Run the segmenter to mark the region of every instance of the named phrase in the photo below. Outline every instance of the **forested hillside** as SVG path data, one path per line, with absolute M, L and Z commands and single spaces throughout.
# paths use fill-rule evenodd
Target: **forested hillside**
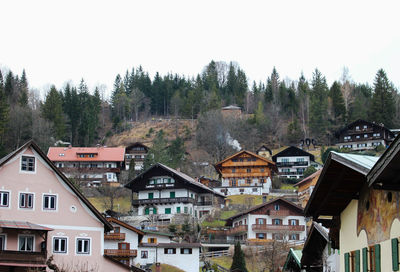
M 238 64 L 212 61 L 197 76 L 190 78 L 176 74 L 161 75 L 157 72 L 153 78 L 141 67 L 133 68 L 122 76 L 116 75 L 114 86 L 109 91 L 111 97 L 107 100 L 97 87 L 90 91 L 84 80 L 77 87 L 67 83 L 61 90 L 52 86 L 42 102 L 38 97 L 38 90 L 30 89 L 25 71 L 19 76 L 8 70 L 0 75 L 0 155 L 11 151 L 32 137 L 45 150 L 59 140 L 69 142 L 74 146 L 92 146 L 98 143 L 104 144 L 107 137 L 129 130 L 135 122 L 163 119 L 183 119 L 196 120 L 196 126 L 183 136 L 184 129 L 175 134 L 176 139 L 192 141 L 190 146 L 186 145 L 186 149 L 199 150 L 207 153 L 214 162 L 234 151 L 234 139 L 243 147 L 252 150 L 256 149 L 262 142 L 276 147 L 298 142 L 306 137 L 315 139 L 319 145 L 328 145 L 333 139 L 334 132 L 347 123 L 361 118 L 366 120 L 384 124 L 390 128 L 398 127 L 400 118 L 400 96 L 382 69 L 377 72 L 372 85 L 353 82 L 350 77 L 348 71 L 344 70 L 342 77 L 329 86 L 322 72 L 316 69 L 311 79 L 307 79 L 301 74 L 298 79 L 283 79 L 275 68 L 266 78 L 265 82 L 249 82 L 244 70 Z M 233 104 L 241 106 L 244 117 L 239 119 L 223 118 L 220 111 L 221 107 Z M 166 146 L 172 146 L 172 139 L 167 139 Z

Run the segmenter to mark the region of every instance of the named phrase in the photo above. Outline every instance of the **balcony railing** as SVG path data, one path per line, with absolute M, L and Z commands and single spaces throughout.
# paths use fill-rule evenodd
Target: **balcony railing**
M 144 199 L 140 199 L 132 200 L 132 205 L 136 205 L 153 204 L 160 204 L 175 203 L 179 202 L 186 203 L 194 203 L 195 201 L 195 199 L 187 197 L 177 197 L 173 198 L 162 198 Z
M 287 210 L 269 210 L 269 215 L 272 216 L 279 216 L 283 217 L 291 215 L 289 214 L 291 213 Z
M 253 224 L 252 226 L 252 230 L 255 231 L 300 231 L 298 232 L 306 230 L 304 225 L 282 225 L 264 224 Z
M 212 206 L 212 204 L 213 206 L 212 201 L 201 201 L 203 202 L 199 202 L 195 203 L 195 205 L 200 206 Z
M 230 229 L 226 230 L 226 234 L 229 235 L 231 235 L 243 232 L 247 232 L 248 228 L 248 225 L 240 225 L 235 227 L 234 227 Z
M 308 166 L 308 161 L 302 161 L 298 162 L 277 162 L 276 165 L 278 167 L 282 167 L 299 166 Z
M 0 262 L 10 263 L 27 264 L 41 264 L 45 265 L 47 259 L 47 255 L 46 251 L 40 252 L 15 251 L 9 250 L 0 250 Z
M 137 255 L 137 250 L 125 249 L 105 249 L 104 252 L 105 255 L 111 256 L 128 257 L 136 257 Z
M 105 233 L 104 235 L 104 239 L 107 240 L 125 240 L 125 233 Z
M 361 129 L 356 130 L 358 129 L 349 130 L 347 131 L 349 135 L 350 134 L 357 134 L 364 133 L 373 132 L 373 128 L 365 128 L 367 129 L 359 128 Z

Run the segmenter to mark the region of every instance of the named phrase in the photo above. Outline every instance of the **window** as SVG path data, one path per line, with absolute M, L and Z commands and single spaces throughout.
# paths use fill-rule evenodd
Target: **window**
M 289 239 L 290 240 L 299 240 L 299 234 L 290 234 Z
M 141 258 L 143 259 L 147 259 L 148 257 L 148 251 L 143 251 L 142 249 L 141 254 Z
M 56 210 L 56 199 L 57 199 L 56 195 L 44 195 L 43 198 L 43 210 Z
M 356 272 L 360 271 L 360 250 L 356 250 L 349 253 L 345 253 L 344 255 L 345 263 L 345 271 L 348 272 Z M 374 270 L 372 271 L 376 272 L 378 271 Z
M 252 190 L 253 192 L 257 192 L 259 190 L 257 188 L 253 188 Z
M 181 207 L 177 207 L 176 209 L 176 213 L 179 214 L 181 213 Z
M 181 254 L 192 254 L 192 248 L 181 248 Z
M 368 135 L 366 134 L 364 134 L 364 138 L 368 138 Z
M 367 129 L 367 125 L 365 125 L 364 124 L 363 129 Z
M 360 136 L 358 135 L 357 134 L 356 139 L 360 139 Z
M 273 225 L 281 225 L 282 224 L 282 220 L 280 219 L 273 219 Z
M 90 239 L 82 238 L 77 238 L 77 244 L 76 253 L 79 254 L 90 254 Z
M 34 172 L 35 170 L 35 159 L 34 157 L 22 156 L 21 163 L 21 170 L 23 171 Z
M 34 251 L 34 236 L 22 235 L 24 236 L 19 236 L 18 241 L 19 239 L 19 251 Z
M 280 208 L 279 204 L 275 204 L 274 206 L 274 210 L 279 210 Z
M 260 225 L 265 224 L 265 219 L 261 218 L 258 218 L 256 221 L 257 224 Z
M 120 243 L 118 243 L 118 249 L 121 250 L 129 250 L 130 248 L 130 243 L 122 242 Z
M 20 193 L 20 198 L 19 205 L 20 203 L 19 207 L 25 209 L 33 209 L 33 204 L 34 198 L 33 194 L 29 193 Z
M 148 238 L 148 242 L 149 244 L 153 244 L 157 243 L 157 238 Z
M 165 208 L 165 214 L 171 214 L 171 208 Z
M 170 192 L 170 198 L 175 198 L 175 192 Z
M 120 227 L 114 227 L 114 233 L 120 233 Z
M 304 158 L 296 158 L 296 161 L 299 162 L 304 162 Z
M 184 207 L 184 213 L 187 214 L 188 212 L 188 207 Z
M 164 254 L 176 254 L 176 248 L 164 248 Z
M 358 126 L 356 126 L 356 130 L 360 130 L 360 127 Z
M 54 237 L 53 240 L 53 253 L 67 253 L 67 238 L 61 237 Z
M 251 169 L 249 168 L 247 168 L 247 173 L 251 173 Z
M 148 199 L 153 199 L 154 197 L 154 193 L 148 193 Z
M 375 244 L 377 245 L 369 246 L 368 248 L 364 248 L 362 249 L 363 261 L 363 266 L 366 267 L 368 271 L 380 272 L 381 270 L 381 256 L 380 258 L 381 253 L 380 244 Z M 345 253 L 345 270 L 348 271 L 354 271 L 352 270 L 346 270 L 348 266 L 346 266 L 347 264 L 346 255 Z M 352 268 L 351 265 L 352 262 L 350 260 L 349 268 Z M 349 258 L 351 258 L 353 252 L 349 254 Z
M 399 256 L 398 245 L 399 243 L 398 238 L 395 238 L 391 240 L 392 250 L 392 270 L 395 271 L 399 271 Z
M 259 239 L 266 239 L 266 237 L 265 233 L 256 233 L 256 238 Z
M 0 251 L 3 250 L 7 249 L 5 247 L 5 242 L 6 238 L 5 235 L 0 235 Z
M 194 194 L 192 192 L 190 195 L 191 198 L 194 198 Z
M 264 173 L 265 169 L 263 168 L 261 168 L 260 171 L 262 173 Z
M 283 158 L 282 157 L 281 162 L 285 163 L 289 162 L 289 159 L 287 158 Z
M 293 226 L 298 225 L 298 220 L 292 219 L 290 219 L 289 222 L 289 224 Z
M 235 173 L 236 171 L 236 169 L 234 167 L 232 170 L 232 173 Z
M 0 192 L 0 207 L 8 207 L 9 205 L 9 192 L 1 191 Z

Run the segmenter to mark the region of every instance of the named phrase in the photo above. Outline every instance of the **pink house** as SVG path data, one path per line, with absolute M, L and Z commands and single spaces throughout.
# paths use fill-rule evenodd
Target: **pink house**
M 112 226 L 53 164 L 34 142 L 30 141 L 0 160 L 0 271 L 26 271 L 32 268 L 36 268 L 49 271 L 46 264 L 49 257 L 53 256 L 53 264 L 67 271 L 129 271 L 128 267 L 104 255 L 104 233 L 112 230 Z

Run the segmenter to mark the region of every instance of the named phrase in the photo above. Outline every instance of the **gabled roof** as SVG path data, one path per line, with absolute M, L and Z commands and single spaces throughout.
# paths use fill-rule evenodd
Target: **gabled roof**
M 140 235 L 144 235 L 144 232 L 130 225 L 115 218 L 111 217 L 107 217 L 106 219 L 109 223 L 113 223 L 121 226 L 134 232 L 135 232 Z
M 121 147 L 50 147 L 47 155 L 51 161 L 91 161 L 98 162 L 102 161 L 107 162 L 123 162 L 125 158 L 125 148 Z M 86 157 L 81 159 L 78 155 L 81 154 L 98 154 L 94 157 L 90 158 Z
M 322 170 L 323 169 L 320 169 L 309 176 L 307 177 L 295 184 L 292 186 L 298 186 L 306 182 L 310 181 L 321 174 Z
M 200 190 L 202 190 L 216 195 L 225 198 L 226 196 L 220 193 L 214 191 L 208 187 L 199 182 L 195 180 L 191 177 L 181 172 L 160 163 L 157 163 L 144 172 L 137 176 L 127 184 L 124 186 L 134 191 L 136 183 L 137 183 L 151 174 L 153 170 L 159 168 L 164 170 L 171 174 L 172 176 L 177 177 L 191 186 L 193 186 Z
M 286 270 L 291 271 L 289 267 L 293 262 L 290 260 L 293 260 L 295 265 L 296 265 L 296 269 L 297 267 L 299 272 L 300 271 L 301 265 L 302 251 L 300 250 L 295 250 L 292 248 L 290 248 L 287 258 L 283 267 L 284 272 Z
M 149 148 L 149 147 L 144 144 L 140 142 L 137 142 L 133 143 L 129 145 L 124 149 L 127 149 L 125 150 L 130 149 L 137 146 L 143 147 L 147 152 Z
M 0 167 L 6 163 L 16 155 L 24 150 L 29 147 L 33 148 L 50 167 L 65 183 L 77 196 L 99 220 L 101 222 L 104 224 L 105 231 L 112 230 L 113 228 L 111 225 L 99 212 L 88 200 L 65 176 L 50 160 L 36 144 L 32 139 L 11 153 L 0 160 Z
M 301 264 L 302 267 L 322 267 L 323 261 L 323 252 L 326 246 L 329 241 L 329 237 L 327 231 L 321 226 L 317 222 L 313 222 L 309 232 L 302 251 Z
M 277 157 L 281 157 L 296 156 L 309 156 L 311 161 L 314 161 L 314 155 L 303 150 L 297 147 L 293 146 L 289 146 L 289 147 L 271 157 L 275 163 L 277 161 Z
M 338 216 L 342 212 L 352 199 L 357 199 L 362 186 L 366 183 L 366 175 L 376 162 L 379 157 L 331 152 L 328 157 L 320 176 L 305 208 L 305 212 L 306 216 L 313 216 L 316 220 L 320 215 L 325 216 Z
M 226 225 L 232 223 L 233 219 L 237 218 L 246 214 L 250 213 L 266 206 L 275 202 L 281 201 L 287 204 L 292 207 L 296 210 L 301 214 L 303 214 L 303 208 L 287 200 L 282 197 L 277 197 L 279 198 L 275 198 L 269 201 L 255 206 L 243 212 L 237 214 L 226 219 L 227 223 Z
M 373 186 L 384 189 L 389 190 L 400 190 L 400 134 L 386 150 L 374 166 L 367 175 L 367 179 L 369 186 Z
M 338 137 L 345 131 L 358 124 L 362 124 L 363 125 L 365 124 L 370 126 L 375 127 L 381 128 L 385 130 L 393 137 L 394 137 L 394 135 L 392 131 L 384 126 L 383 124 L 377 124 L 373 122 L 366 121 L 366 120 L 359 119 L 349 124 L 343 128 L 339 130 L 335 133 L 335 136 Z M 361 129 L 360 132 L 361 133 L 362 133 Z
M 272 150 L 265 145 L 263 145 L 255 151 L 257 152 L 257 153 L 263 150 L 263 148 L 266 152 L 267 150 L 272 156 Z
M 257 158 L 268 163 L 269 164 L 271 164 L 271 166 L 275 167 L 275 163 L 274 162 L 267 159 L 266 158 L 249 151 L 245 150 L 242 150 L 232 155 L 217 163 L 214 166 L 219 173 L 220 171 L 220 166 L 224 163 L 230 160 L 235 157 L 245 153 L 249 155 Z

